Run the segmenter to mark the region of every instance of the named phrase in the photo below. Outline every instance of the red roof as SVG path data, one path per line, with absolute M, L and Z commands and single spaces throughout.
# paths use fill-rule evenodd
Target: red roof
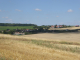
M 55 26 L 50 26 L 53 27 Z

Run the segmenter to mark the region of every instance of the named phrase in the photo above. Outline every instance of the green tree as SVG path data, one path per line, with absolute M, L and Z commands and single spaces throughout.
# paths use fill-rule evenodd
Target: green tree
M 5 31 L 4 29 L 3 34 L 7 34 L 6 29 Z
M 54 28 L 58 28 L 56 27 L 57 25 L 57 23 L 55 26 L 54 24 Z
M 0 33 L 2 33 L 1 30 Z
M 12 30 L 7 33 L 9 34 L 14 34 L 14 32 L 16 31 Z

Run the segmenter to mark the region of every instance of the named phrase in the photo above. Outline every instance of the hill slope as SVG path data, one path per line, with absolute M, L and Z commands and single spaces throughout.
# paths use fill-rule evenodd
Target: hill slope
M 48 44 L 49 42 L 45 43 L 46 41 L 40 40 L 40 41 L 38 40 L 27 39 L 23 37 L 23 38 L 21 38 L 19 36 L 4 35 L 4 34 L 0 34 L 0 59 L 3 59 L 3 60 L 80 60 L 80 54 L 77 53 L 73 53 L 69 51 L 64 51 L 64 50 L 56 49 L 53 46 L 52 48 L 48 47 L 45 44 Z M 61 43 L 58 43 L 58 42 L 56 44 L 58 43 L 59 44 L 58 46 L 63 45 Z M 43 41 L 41 45 L 40 41 Z M 64 45 L 66 48 L 67 44 Z M 72 44 L 73 47 L 75 47 L 76 45 L 75 46 Z M 71 47 L 71 45 L 68 45 L 69 47 Z M 43 46 L 43 42 L 45 43 Z M 39 43 L 38 45 L 37 43 Z M 33 43 L 33 42 L 35 42 Z M 36 41 L 37 41 L 37 42 Z M 39 41 L 39 42 L 38 41 Z M 79 45 L 78 46 L 79 46 Z

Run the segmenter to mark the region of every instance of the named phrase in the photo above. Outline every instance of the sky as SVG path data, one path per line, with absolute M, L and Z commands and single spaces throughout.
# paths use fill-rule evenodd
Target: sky
M 0 0 L 0 23 L 20 23 L 35 24 L 40 26 L 43 25 L 56 25 L 54 24 L 61 25 L 63 24 L 68 25 L 80 25 L 80 0 Z

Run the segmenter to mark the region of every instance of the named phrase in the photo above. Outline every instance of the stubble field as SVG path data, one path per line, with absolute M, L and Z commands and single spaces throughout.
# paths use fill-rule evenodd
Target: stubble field
M 59 41 L 69 41 L 76 42 L 80 42 L 80 32 L 75 32 L 71 33 L 42 33 L 30 35 L 25 35 L 22 37 L 26 37 L 34 39 L 40 39 L 47 40 L 50 41 L 48 40 L 56 41 L 54 40 Z
M 0 34 L 0 60 L 80 60 L 80 39 L 79 41 L 80 37 L 80 34 L 78 33 L 42 33 L 38 34 L 29 35 L 17 36 L 4 34 Z

